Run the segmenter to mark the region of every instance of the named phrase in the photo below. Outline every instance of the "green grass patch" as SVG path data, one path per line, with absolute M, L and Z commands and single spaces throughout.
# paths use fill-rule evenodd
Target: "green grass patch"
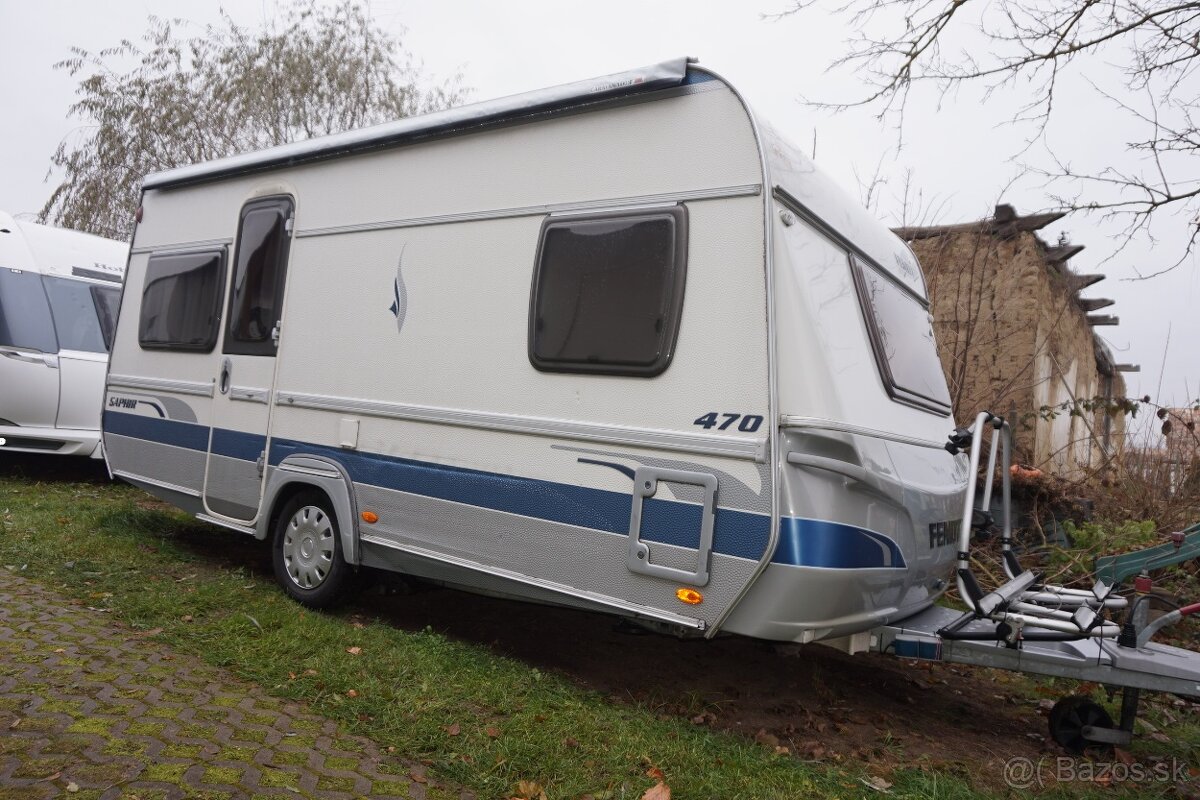
M 261 558 L 247 542 L 230 533 L 154 507 L 143 493 L 127 486 L 36 482 L 0 477 L 0 565 L 36 579 L 141 631 L 162 630 L 152 637 L 257 684 L 272 695 L 305 702 L 315 712 L 401 756 L 423 760 L 436 780 L 460 784 L 485 797 L 510 797 L 521 780 L 542 784 L 550 797 L 638 797 L 654 783 L 646 770 L 660 769 L 677 798 L 861 797 L 870 793 L 859 780 L 869 774 L 852 764 L 805 763 L 750 741 L 637 706 L 622 704 L 476 644 L 454 641 L 430 629 L 406 632 L 376 620 L 352 626 L 345 615 L 309 612 L 284 597 L 266 575 L 248 566 Z M 968 771 L 953 769 L 898 770 L 889 797 L 978 798 Z M 274 767 L 263 768 L 263 786 L 295 786 L 288 763 L 305 763 L 306 734 L 285 739 Z M 153 687 L 172 667 L 164 661 L 136 682 Z M 207 736 L 213 716 L 199 715 L 183 731 Z M 164 755 L 194 758 L 200 748 L 173 744 Z M 79 720 L 70 730 L 105 734 L 99 721 Z M 247 722 L 272 725 L 273 715 L 244 713 Z M 172 710 L 157 707 L 147 713 L 164 718 Z M 315 740 L 321 725 L 314 720 L 310 738 Z M 214 705 L 233 705 L 229 698 L 217 697 Z M 252 729 L 239 740 L 256 742 Z

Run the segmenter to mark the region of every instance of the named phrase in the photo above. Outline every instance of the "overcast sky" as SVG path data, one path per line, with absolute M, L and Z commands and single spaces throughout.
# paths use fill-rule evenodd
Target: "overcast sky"
M 854 195 L 877 173 L 886 179 L 874 210 L 888 224 L 900 223 L 904 176 L 908 170 L 936 218 L 917 221 L 951 223 L 988 217 L 999 197 L 1025 214 L 1052 207 L 1047 191 L 1022 173 L 1014 159 L 1028 132 L 1001 123 L 1014 117 L 1020 97 L 999 94 L 986 101 L 967 90 L 937 105 L 934 98 L 916 97 L 908 110 L 903 148 L 896 152 L 897 136 L 864 110 L 833 115 L 806 107 L 799 98 L 845 99 L 860 89 L 853 75 L 825 72 L 851 33 L 839 19 L 819 10 L 774 22 L 760 16 L 781 9 L 787 0 L 610 0 L 595 4 L 540 0 L 434 2 L 430 0 L 371 0 L 369 9 L 384 28 L 404 33 L 403 42 L 434 78 L 461 72 L 476 101 L 618 71 L 687 54 L 729 79 L 759 112 L 811 152 L 815 140 L 817 161 Z M 94 51 L 142 34 L 149 14 L 192 21 L 197 32 L 218 18 L 218 4 L 197 0 L 111 0 L 107 3 L 0 0 L 4 20 L 0 37 L 0 209 L 21 215 L 38 211 L 53 190 L 55 175 L 46 180 L 53 150 L 81 124 L 66 117 L 76 81 L 53 65 L 77 46 Z M 1126 375 L 1131 396 L 1148 394 L 1179 405 L 1200 396 L 1200 280 L 1196 256 L 1165 276 L 1142 282 L 1124 280 L 1168 266 L 1177 259 L 1186 240 L 1187 219 L 1164 219 L 1156 225 L 1157 246 L 1139 240 L 1113 258 L 1119 226 L 1077 213 L 1042 231 L 1042 238 L 1054 242 L 1062 232 L 1087 249 L 1069 263 L 1076 272 L 1102 272 L 1110 276 L 1085 294 L 1118 301 L 1105 311 L 1120 316 L 1120 326 L 1099 329 L 1120 362 L 1141 363 L 1142 373 Z M 1127 160 L 1124 143 L 1137 135 L 1124 118 L 1080 80 L 1068 75 L 1060 87 L 1050 145 L 1079 168 L 1097 168 Z M 243 25 L 257 25 L 277 15 L 276 0 L 238 3 L 231 13 Z M 1036 146 L 1024 158 L 1037 159 Z

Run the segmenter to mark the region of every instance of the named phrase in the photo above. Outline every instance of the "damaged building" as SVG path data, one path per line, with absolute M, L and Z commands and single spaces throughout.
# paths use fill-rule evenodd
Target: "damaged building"
M 1079 294 L 1103 280 L 1105 275 L 1076 273 L 1068 263 L 1085 248 L 1063 238 L 1052 244 L 1042 240 L 1036 233 L 1065 216 L 1065 211 L 1019 216 L 1011 205 L 998 205 L 992 218 L 963 224 L 902 228 L 895 231 L 912 246 L 925 271 L 939 349 L 957 420 L 983 407 L 1014 419 L 1015 458 L 1027 464 L 1066 478 L 1078 478 L 1103 465 L 1122 448 L 1126 416 L 1117 408 L 1127 393 L 1121 372 L 1138 370 L 1134 365 L 1118 364 L 1095 329 L 1118 324 L 1118 318 L 1106 312 L 1113 300 Z

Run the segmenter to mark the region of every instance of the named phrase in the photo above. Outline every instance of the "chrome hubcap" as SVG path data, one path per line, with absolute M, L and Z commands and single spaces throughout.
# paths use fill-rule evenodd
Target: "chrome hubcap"
M 313 589 L 321 585 L 328 576 L 333 564 L 334 548 L 334 532 L 331 519 L 320 507 L 306 506 L 297 511 L 288 522 L 282 545 L 282 554 L 287 574 L 295 585 L 303 589 Z

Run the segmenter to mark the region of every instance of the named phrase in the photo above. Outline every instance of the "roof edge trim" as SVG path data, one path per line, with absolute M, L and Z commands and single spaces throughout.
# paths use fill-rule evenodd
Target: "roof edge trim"
M 408 117 L 369 127 L 316 138 L 150 174 L 143 180 L 143 189 L 161 189 L 287 166 L 399 144 L 403 142 L 477 127 L 505 120 L 683 85 L 687 81 L 690 58 L 682 57 L 640 68 L 417 116 Z

